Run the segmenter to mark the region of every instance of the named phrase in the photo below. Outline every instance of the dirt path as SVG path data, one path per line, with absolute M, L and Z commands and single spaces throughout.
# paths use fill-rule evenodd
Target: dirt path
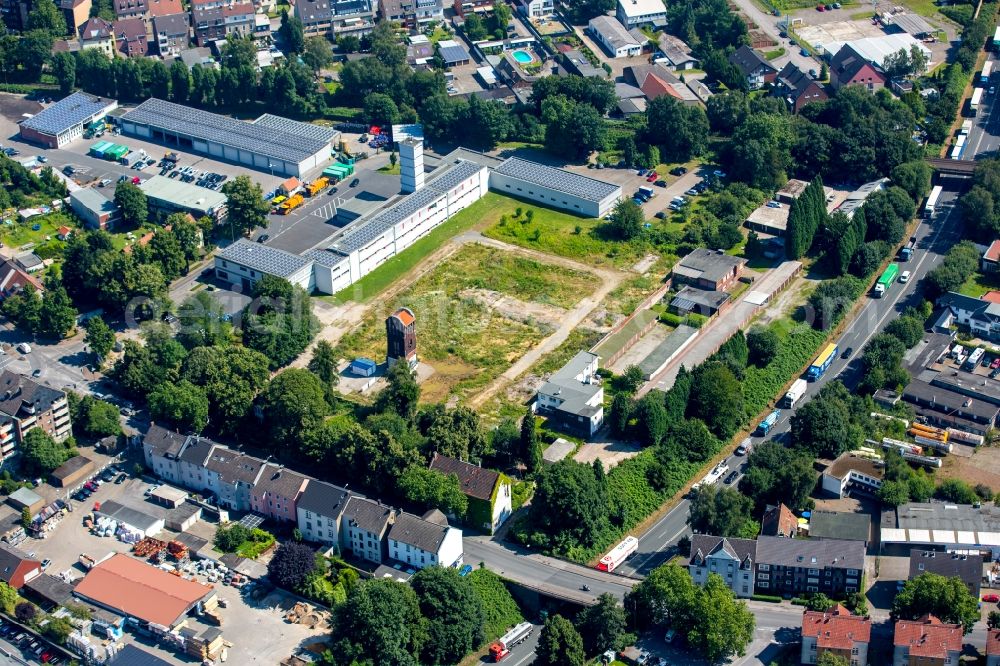
M 501 386 L 520 375 L 544 354 L 558 346 L 569 334 L 627 275 L 617 271 L 590 266 L 584 263 L 491 239 L 480 234 L 482 228 L 478 226 L 447 241 L 421 261 L 417 267 L 402 275 L 375 299 L 368 302 L 350 302 L 337 305 L 321 300 L 314 301 L 316 314 L 322 325 L 321 331 L 305 351 L 291 363 L 291 367 L 305 367 L 312 356 L 313 348 L 322 339 L 335 346 L 341 338 L 361 322 L 375 302 L 389 301 L 434 269 L 466 244 L 476 243 L 529 257 L 540 262 L 596 274 L 602 281 L 601 288 L 582 301 L 563 318 L 558 329 L 496 380 L 472 400 L 476 406 L 481 404 Z M 525 365 L 522 361 L 529 356 L 532 360 Z M 519 368 L 516 374 L 509 375 L 515 368 Z
M 562 318 L 559 328 L 520 358 L 508 369 L 469 401 L 470 406 L 475 408 L 480 406 L 504 386 L 515 380 L 534 365 L 543 355 L 551 352 L 566 340 L 573 329 L 583 322 L 587 317 L 604 299 L 613 290 L 627 277 L 624 273 L 585 265 L 576 261 L 514 246 L 492 239 L 485 238 L 480 234 L 472 232 L 461 235 L 455 240 L 459 242 L 478 242 L 493 247 L 534 257 L 540 261 L 578 270 L 591 272 L 601 278 L 601 284 L 599 288 L 581 301 Z

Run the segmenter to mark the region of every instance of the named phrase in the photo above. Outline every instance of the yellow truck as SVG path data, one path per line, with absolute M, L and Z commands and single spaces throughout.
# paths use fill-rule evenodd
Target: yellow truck
M 283 202 L 281 204 L 279 208 L 279 214 L 286 215 L 296 208 L 303 204 L 304 198 L 300 193 L 294 195 Z
M 307 185 L 305 189 L 307 196 L 311 197 L 323 191 L 329 184 L 328 178 L 324 177 L 320 177 Z

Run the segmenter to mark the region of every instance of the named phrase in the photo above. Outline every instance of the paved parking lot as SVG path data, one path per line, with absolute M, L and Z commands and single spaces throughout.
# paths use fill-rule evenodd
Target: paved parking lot
M 307 200 L 304 204 L 287 215 L 270 215 L 268 229 L 256 233 L 255 238 L 262 233 L 269 235 L 266 244 L 295 253 L 299 253 L 316 246 L 342 230 L 334 222 L 339 207 L 349 200 L 359 197 L 380 201 L 386 200 L 400 193 L 400 176 L 377 172 L 389 162 L 388 153 L 379 153 L 357 163 L 355 175 L 337 185 L 337 191 L 333 196 L 325 192 Z M 356 177 L 359 184 L 352 188 L 349 183 Z
M 216 585 L 216 592 L 228 604 L 222 611 L 224 637 L 235 645 L 229 651 L 229 664 L 275 664 L 303 645 L 323 638 L 327 631 L 324 627 L 313 628 L 285 623 L 283 613 L 295 603 L 295 598 L 277 589 L 259 602 L 244 597 L 240 591 L 230 586 Z M 127 506 L 138 507 L 154 516 L 166 510 L 146 500 L 144 492 L 151 484 L 138 479 L 129 479 L 124 484 L 104 483 L 84 504 L 74 502 L 74 510 L 44 540 L 29 539 L 21 545 L 27 551 L 34 552 L 38 558 L 53 560 L 46 572 L 55 575 L 65 572 L 72 578 L 81 578 L 86 572 L 78 563 L 79 555 L 84 552 L 98 559 L 110 553 L 129 553 L 130 546 L 112 537 L 101 537 L 91 534 L 83 525 L 83 518 L 92 509 L 95 502 L 119 501 Z M 126 634 L 126 642 L 132 641 L 172 663 L 190 663 L 143 638 Z M 214 530 L 210 523 L 197 523 L 199 533 L 209 537 Z M 191 625 L 200 629 L 208 627 L 196 619 L 191 619 Z

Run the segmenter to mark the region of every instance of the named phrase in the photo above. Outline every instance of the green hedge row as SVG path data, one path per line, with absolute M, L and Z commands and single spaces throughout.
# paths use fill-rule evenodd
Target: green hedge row
M 816 330 L 803 324 L 791 334 L 783 335 L 777 356 L 765 367 L 749 366 L 744 372 L 742 383 L 744 402 L 748 414 L 756 415 L 773 403 L 789 379 L 797 375 L 805 364 L 812 360 L 826 339 L 826 332 Z M 769 328 L 780 332 L 778 324 L 772 324 Z
M 755 594 L 751 596 L 752 600 L 756 601 L 772 603 L 780 603 L 782 600 L 782 598 L 778 596 L 766 595 Z
M 487 641 L 491 641 L 501 636 L 511 627 L 524 621 L 524 616 L 501 578 L 493 572 L 480 567 L 469 574 L 468 579 L 477 595 L 481 599 L 484 610 L 485 618 L 484 628 Z

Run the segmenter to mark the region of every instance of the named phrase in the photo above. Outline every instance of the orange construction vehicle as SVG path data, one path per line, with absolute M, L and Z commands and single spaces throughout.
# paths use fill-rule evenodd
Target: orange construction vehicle
M 329 180 L 325 177 L 320 177 L 307 185 L 305 189 L 307 196 L 311 197 L 323 191 L 329 184 Z
M 304 198 L 300 192 L 282 202 L 279 208 L 279 214 L 286 215 L 296 208 L 302 205 L 304 201 Z

